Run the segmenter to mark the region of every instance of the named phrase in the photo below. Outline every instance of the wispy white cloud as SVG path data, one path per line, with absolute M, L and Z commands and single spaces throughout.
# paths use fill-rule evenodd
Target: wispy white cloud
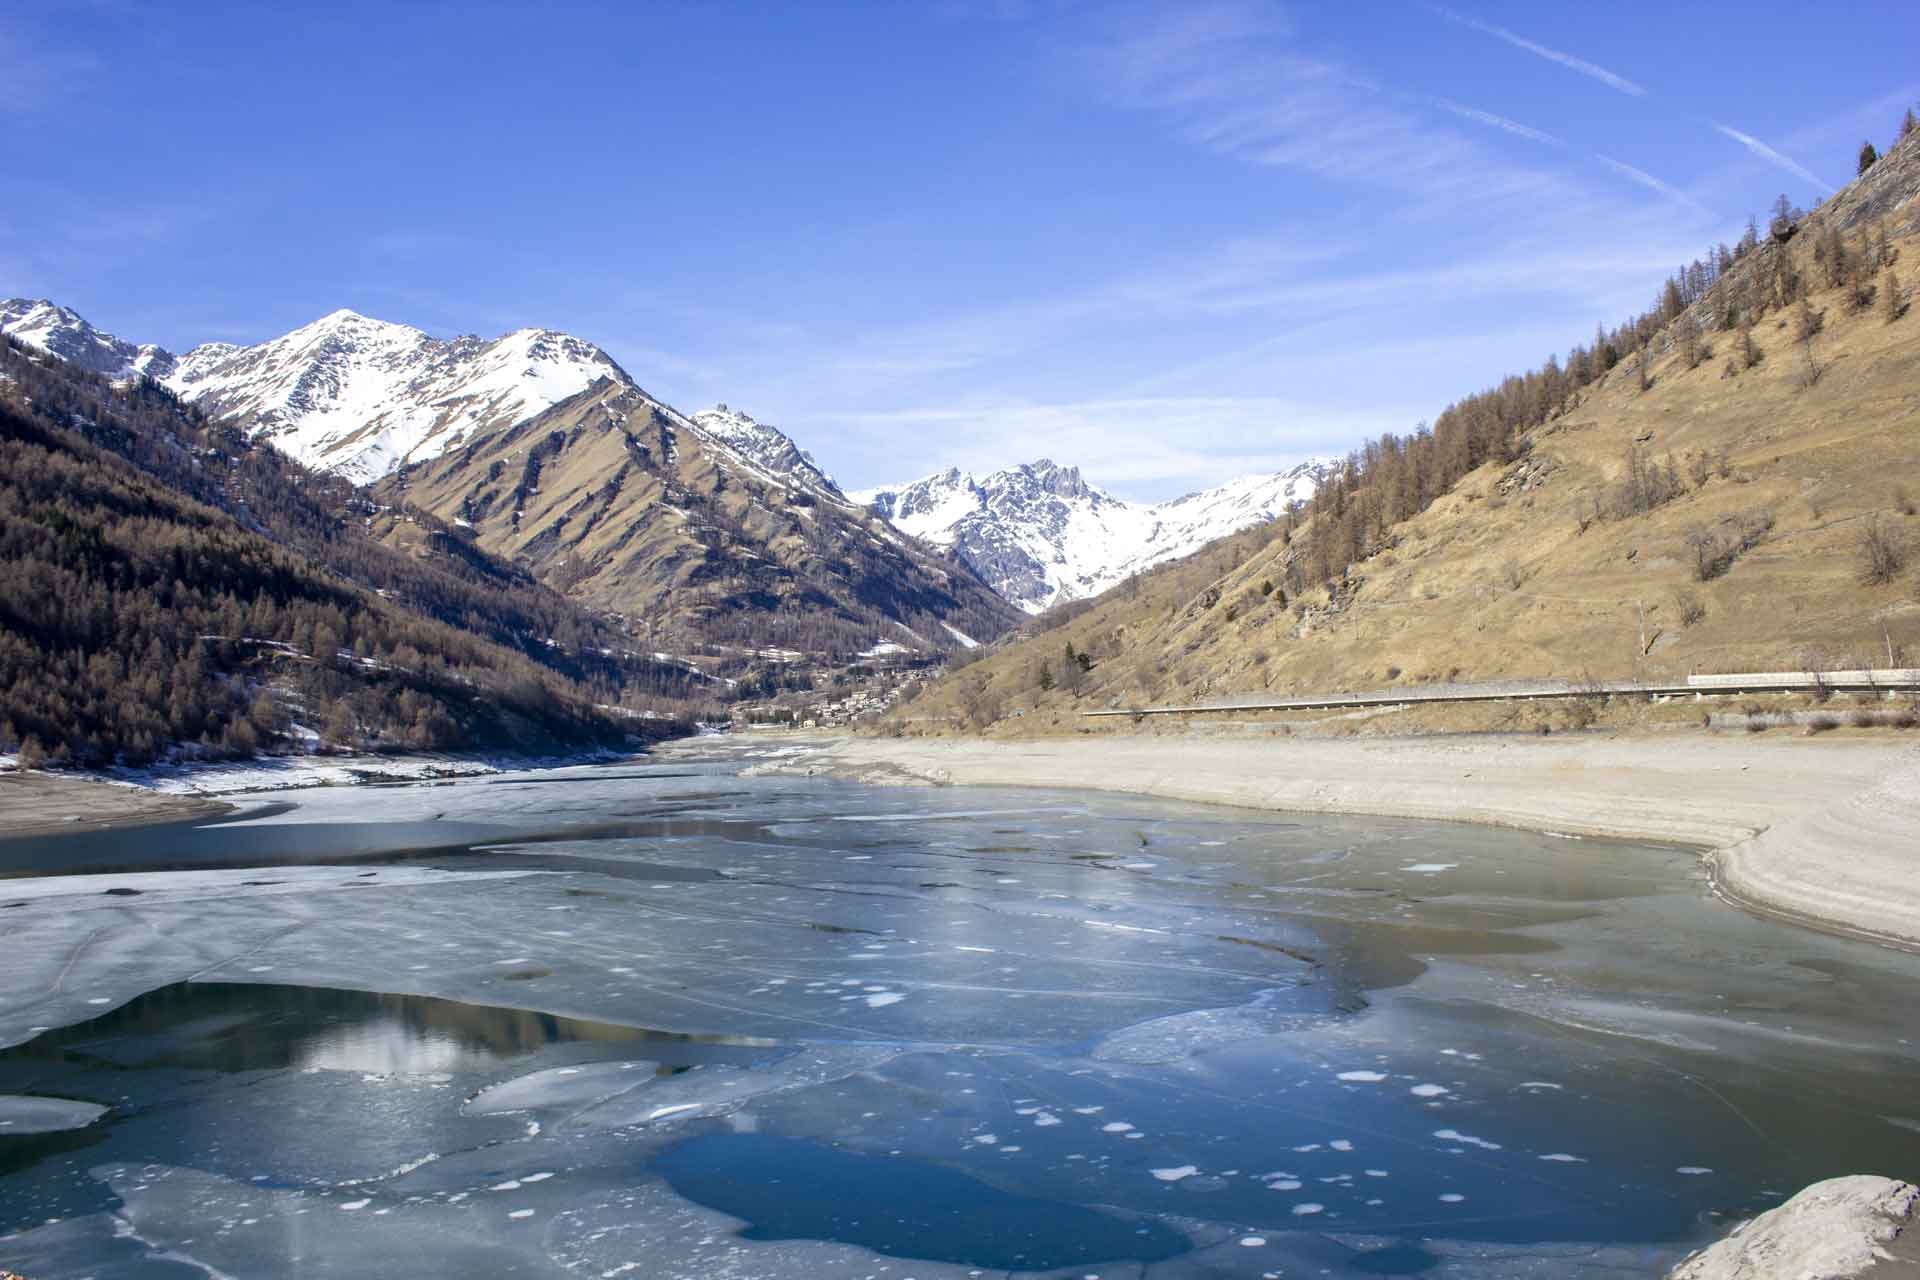
M 1713 126 L 1717 131 L 1739 143 L 1753 154 L 1824 191 L 1833 191 L 1834 187 L 1791 158 L 1756 137 L 1715 121 Z
M 1506 28 L 1445 8 L 1439 8 L 1438 12 L 1449 19 L 1496 38 L 1525 51 L 1563 66 L 1630 96 L 1646 96 L 1648 89 L 1635 82 L 1596 64 L 1525 38 Z
M 1558 185 L 1554 175 L 1506 163 L 1455 133 L 1436 128 L 1396 103 L 1397 93 L 1335 63 L 1299 52 L 1290 41 L 1290 29 L 1269 11 L 1224 3 L 1156 12 L 1090 51 L 1090 65 L 1108 97 L 1120 107 L 1150 112 L 1167 119 L 1186 141 L 1251 164 L 1293 169 L 1320 176 L 1379 184 L 1432 202 L 1450 199 L 1483 205 L 1504 196 L 1535 196 Z
M 1627 314 L 1670 265 L 1698 248 L 1692 234 L 1673 229 L 1671 214 L 1626 212 L 1614 207 L 1607 242 L 1570 238 L 1559 220 L 1528 241 L 1504 241 L 1486 253 L 1415 266 L 1380 266 L 1364 242 L 1331 262 L 1232 279 L 1232 264 L 1256 262 L 1292 236 L 1220 247 L 1076 293 L 946 318 L 885 340 L 904 363 L 919 355 L 932 364 L 962 344 L 977 360 L 957 385 L 908 377 L 882 384 L 836 360 L 863 359 L 873 340 L 854 339 L 841 352 L 781 361 L 788 379 L 767 388 L 765 413 L 805 441 L 842 480 L 858 485 L 904 480 L 951 464 L 986 472 L 1046 454 L 1082 465 L 1090 479 L 1156 500 L 1249 470 L 1278 469 L 1307 454 L 1340 453 L 1381 430 L 1406 431 L 1454 396 L 1588 334 L 1593 321 Z M 1063 328 L 1084 327 L 1097 343 L 1136 353 L 1130 378 L 1108 363 L 1092 382 L 1075 379 L 1051 400 L 1024 394 L 1034 368 L 1055 365 L 1051 346 Z M 1150 298 L 1144 329 L 1214 334 L 1219 345 L 1143 366 L 1126 333 L 1112 327 L 1126 297 Z M 1443 331 L 1417 318 L 1421 299 L 1444 299 L 1451 317 Z M 1189 293 L 1174 286 L 1188 267 L 1211 282 Z M 1516 325 L 1503 305 L 1525 295 L 1527 322 Z
M 1714 216 L 1713 212 L 1681 190 L 1641 169 L 1597 152 L 1595 158 L 1611 170 L 1632 181 L 1699 212 Z
M 1535 141 L 1553 145 L 1562 145 L 1561 140 L 1553 135 L 1497 114 L 1462 104 L 1447 98 L 1436 98 L 1436 104 L 1459 117 Z

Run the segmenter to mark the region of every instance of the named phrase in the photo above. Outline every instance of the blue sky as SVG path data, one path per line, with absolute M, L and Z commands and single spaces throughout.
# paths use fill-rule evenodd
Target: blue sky
M 343 306 L 447 335 L 544 324 L 600 342 L 653 393 L 690 411 L 723 400 L 788 429 L 848 486 L 1052 456 L 1125 495 L 1156 499 L 1412 426 L 1448 403 L 1647 305 L 1668 269 L 1738 230 L 1781 191 L 1808 205 L 1850 178 L 1862 139 L 1884 146 L 1920 89 L 1920 9 L 1907 0 L 1814 11 L 1803 5 L 1058 4 L 954 4 L 45 5 L 0 15 L 0 295 L 52 296 L 122 336 L 182 350 L 202 340 L 260 341 Z

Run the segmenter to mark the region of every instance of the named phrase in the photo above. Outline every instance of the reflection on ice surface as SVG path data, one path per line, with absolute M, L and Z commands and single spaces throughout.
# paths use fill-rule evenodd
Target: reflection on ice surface
M 307 1069 L 347 1070 L 380 1073 L 436 1073 L 450 1071 L 469 1062 L 472 1053 L 454 1037 L 437 1033 L 421 1033 L 396 1022 L 385 1022 L 371 1026 L 336 1029 L 316 1036 L 303 1045 L 293 1065 Z
M 210 829 L 73 845 L 70 861 L 112 867 L 190 862 L 201 838 L 222 870 L 0 881 L 11 967 L 0 1006 L 0 1092 L 110 1109 L 84 1129 L 0 1140 L 0 1259 L 38 1280 L 176 1260 L 226 1273 L 392 1274 L 961 1277 L 985 1267 L 1142 1278 L 1291 1274 L 1646 1275 L 1724 1222 L 1827 1174 L 1867 1167 L 1916 1174 L 1913 958 L 1761 923 L 1703 898 L 1690 854 L 1454 826 L 1315 820 L 1063 793 L 909 791 L 751 778 L 675 765 L 300 795 L 296 807 Z M 273 866 L 283 854 L 323 859 L 391 850 L 379 864 Z
M 286 1069 L 411 1074 L 488 1070 L 551 1045 L 637 1042 L 656 1034 L 634 1027 L 426 997 L 264 983 L 178 982 L 146 993 L 89 1021 L 47 1032 L 15 1049 L 0 1051 L 0 1068 L 15 1074 L 48 1063 L 82 1067 L 101 1060 L 121 1067 L 203 1069 L 231 1072 Z

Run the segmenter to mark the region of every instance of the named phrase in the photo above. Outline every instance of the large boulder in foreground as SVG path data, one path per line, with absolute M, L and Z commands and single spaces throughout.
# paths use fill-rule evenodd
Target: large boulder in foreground
M 1920 1278 L 1920 1186 L 1879 1176 L 1853 1175 L 1814 1183 L 1783 1204 L 1735 1228 L 1728 1237 L 1686 1259 L 1669 1273 L 1669 1280 L 1885 1280 Z

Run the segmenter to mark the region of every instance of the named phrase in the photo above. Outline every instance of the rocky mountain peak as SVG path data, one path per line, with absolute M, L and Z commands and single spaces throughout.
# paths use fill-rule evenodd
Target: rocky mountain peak
M 26 345 L 59 357 L 85 370 L 119 381 L 142 375 L 162 380 L 173 372 L 176 358 L 158 346 L 133 344 L 95 328 L 74 310 L 45 299 L 13 298 L 0 303 L 0 330 Z
M 832 478 L 821 468 L 810 453 L 801 449 L 786 433 L 724 403 L 692 415 L 691 421 L 698 429 L 748 463 L 781 480 L 840 499 L 844 497 Z
M 903 531 L 953 551 L 1006 598 L 1028 612 L 1039 612 L 1061 601 L 1096 595 L 1141 569 L 1189 553 L 1210 541 L 1282 514 L 1289 502 L 1309 497 L 1328 463 L 1313 460 L 1281 473 L 1245 477 L 1160 504 L 1131 504 L 1085 481 L 1079 468 L 1044 458 L 977 478 L 954 467 L 906 485 L 883 487 L 852 494 Z

